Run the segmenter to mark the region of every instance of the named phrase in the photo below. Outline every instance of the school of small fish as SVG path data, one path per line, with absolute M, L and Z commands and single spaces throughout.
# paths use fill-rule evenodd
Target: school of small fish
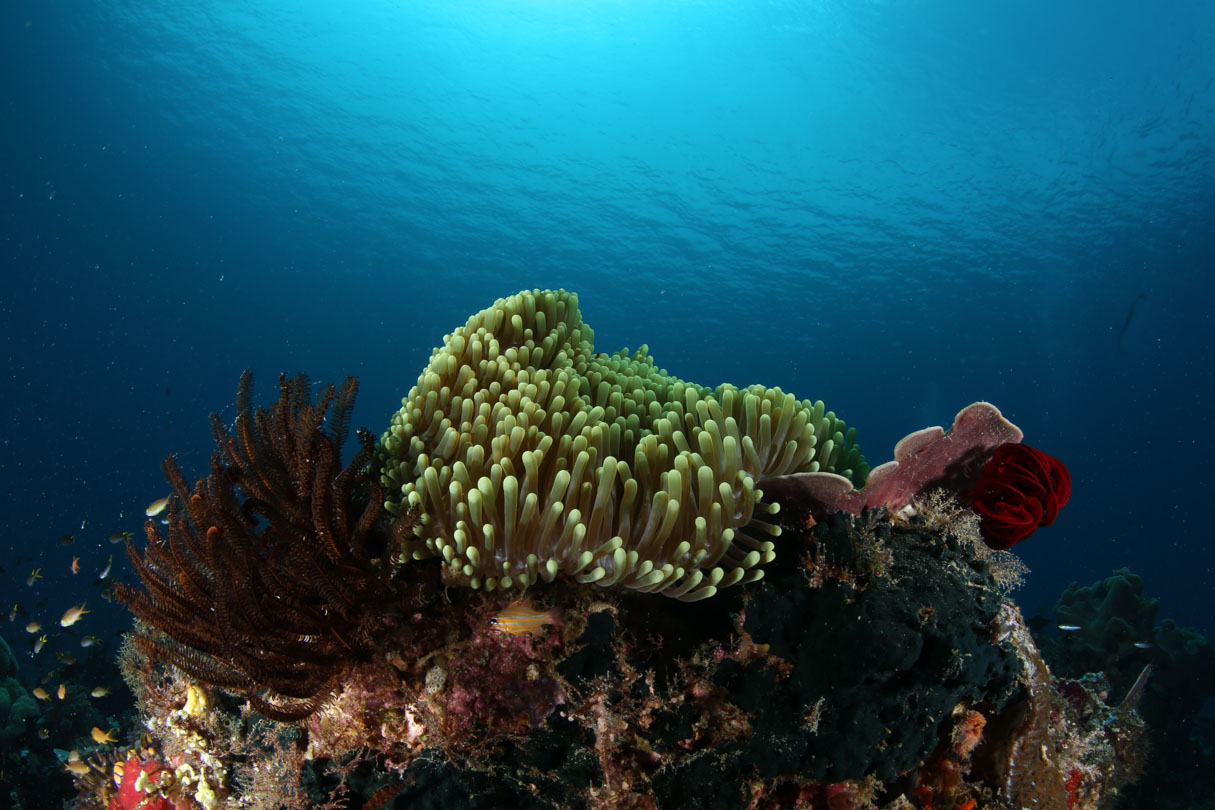
M 76 658 L 68 652 L 58 651 L 55 655 L 56 666 L 42 676 L 40 685 L 31 690 L 32 695 L 39 701 L 67 701 L 70 694 L 82 694 L 87 690 L 88 698 L 101 699 L 111 695 L 111 690 L 105 686 L 85 687 L 76 692 L 70 680 L 62 680 L 76 664 Z M 30 611 L 18 601 L 13 603 L 7 614 L 10 623 L 17 623 L 22 616 L 30 619 L 23 627 L 31 637 L 29 651 L 30 657 L 37 657 L 51 640 L 41 619 L 30 617 Z M 114 557 L 111 553 L 92 581 L 107 600 L 113 601 L 113 571 Z M 59 620 L 59 626 L 72 635 L 71 629 L 93 612 L 82 602 L 66 609 Z M 72 750 L 62 759 L 65 770 L 76 776 L 87 774 L 90 769 L 77 750 Z M 118 742 L 115 728 L 106 731 L 94 726 L 91 731 L 92 740 L 99 745 L 110 745 Z M 171 494 L 153 501 L 144 510 L 148 519 L 160 516 L 168 507 L 173 496 Z M 25 579 L 26 587 L 45 590 L 40 583 L 44 578 L 44 568 L 40 566 L 31 569 Z M 72 576 L 79 575 L 86 565 L 82 560 L 88 549 L 83 549 L 79 555 L 72 555 L 66 567 Z M 133 531 L 119 530 L 105 537 L 112 544 L 125 543 L 135 538 Z M 55 543 L 60 546 L 77 547 L 78 534 L 70 533 L 59 536 Z M 95 647 L 103 642 L 97 635 L 83 635 L 80 639 L 81 648 Z M 50 739 L 49 728 L 41 728 L 36 731 L 41 739 Z M 41 599 L 32 607 L 40 614 L 47 599 Z M 79 531 L 85 531 L 87 520 L 82 520 Z M 18 555 L 16 565 L 21 566 L 24 556 Z M 51 692 L 49 685 L 57 682 L 57 686 Z M 35 589 L 34 600 L 40 594 Z M 167 516 L 160 521 L 167 524 Z

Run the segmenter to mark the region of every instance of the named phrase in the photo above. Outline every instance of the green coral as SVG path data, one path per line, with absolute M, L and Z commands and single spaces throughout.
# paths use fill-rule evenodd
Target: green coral
M 415 506 L 421 513 L 404 551 L 414 557 L 443 556 L 451 579 L 487 590 L 521 588 L 564 575 L 603 586 L 619 585 L 691 600 L 708 597 L 721 587 L 758 579 L 773 554 L 775 504 L 765 503 L 756 482 L 768 476 L 815 470 L 837 472 L 862 485 L 868 469 L 849 429 L 822 405 L 764 386 L 709 388 L 680 380 L 656 367 L 645 346 L 608 355 L 594 352 L 592 329 L 581 320 L 576 294 L 536 289 L 500 299 L 445 337 L 380 440 L 380 456 L 388 510 L 402 516 Z
M 25 731 L 31 719 L 36 720 L 40 715 L 36 702 L 15 677 L 17 668 L 16 661 L 7 643 L 0 637 L 0 751 L 12 748 Z

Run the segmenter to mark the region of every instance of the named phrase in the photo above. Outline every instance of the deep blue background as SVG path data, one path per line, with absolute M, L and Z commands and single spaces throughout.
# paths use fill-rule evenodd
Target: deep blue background
M 986 398 L 1025 430 L 1027 442 L 1064 459 L 1074 475 L 1073 499 L 1055 524 L 1016 548 L 1033 570 L 1019 600 L 1028 611 L 1048 606 L 1070 581 L 1091 582 L 1126 564 L 1145 577 L 1164 614 L 1211 634 L 1215 420 L 1211 303 L 1215 281 L 1215 6 L 1210 2 L 788 2 L 284 2 L 42 0 L 5 3 L 0 43 L 0 314 L 1 318 L 0 601 L 25 605 L 47 626 L 84 597 L 99 610 L 81 626 L 122 630 L 127 618 L 98 600 L 85 581 L 117 549 L 105 540 L 116 529 L 140 530 L 144 506 L 167 491 L 158 468 L 170 451 L 196 476 L 210 453 L 207 413 L 231 411 L 239 371 L 252 367 L 268 402 L 280 369 L 330 381 L 352 372 L 363 380 L 355 421 L 379 432 L 443 335 L 498 297 L 531 286 L 577 289 L 601 351 L 647 343 L 662 367 L 703 384 L 760 382 L 824 401 L 854 427 L 871 462 L 886 461 L 897 438 Z M 17 650 L 29 641 L 18 625 L 0 625 Z M 29 589 L 24 578 L 40 564 L 46 579 Z M 73 554 L 87 567 L 77 578 L 67 572 Z

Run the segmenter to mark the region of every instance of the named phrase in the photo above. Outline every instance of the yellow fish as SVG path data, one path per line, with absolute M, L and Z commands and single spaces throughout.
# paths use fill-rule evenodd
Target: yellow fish
M 90 769 L 88 765 L 82 761 L 78 760 L 70 760 L 64 763 L 65 770 L 76 776 L 82 776 L 88 773 Z
M 80 606 L 71 608 L 66 611 L 60 622 L 62 627 L 68 627 L 73 625 L 81 619 L 86 614 L 91 612 L 85 609 L 85 603 L 82 603 Z
M 151 517 L 157 516 L 164 511 L 168 504 L 172 496 L 171 494 L 156 500 L 149 504 L 145 510 L 146 516 Z
M 110 693 L 109 689 L 103 686 L 99 686 L 94 688 L 90 693 L 91 696 L 95 698 L 101 698 L 106 696 Z
M 35 568 L 31 573 L 27 579 L 26 582 L 28 586 L 33 586 L 34 582 L 42 578 L 41 572 L 41 568 Z
M 32 693 L 37 699 L 49 701 L 50 699 L 50 695 L 43 687 L 37 687 L 31 691 Z
M 57 692 L 57 696 L 59 700 L 65 699 L 66 693 L 66 689 L 65 684 L 61 683 L 58 688 Z
M 33 654 L 39 653 L 47 641 L 47 635 L 43 634 L 35 640 L 32 650 Z
M 27 633 L 33 634 L 38 633 L 41 629 L 41 624 L 35 621 L 31 621 L 25 628 Z
M 106 732 L 101 731 L 98 727 L 93 727 L 91 732 L 93 740 L 99 744 L 107 744 L 116 743 L 118 739 L 113 736 L 113 729 Z
M 513 634 L 532 633 L 539 633 L 545 625 L 553 624 L 559 626 L 563 624 L 557 609 L 551 608 L 545 611 L 537 611 L 527 600 L 512 603 L 491 618 L 490 623 L 497 631 Z

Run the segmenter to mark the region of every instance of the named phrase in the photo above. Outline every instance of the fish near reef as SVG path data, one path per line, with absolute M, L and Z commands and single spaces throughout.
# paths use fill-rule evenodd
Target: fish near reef
M 98 744 L 102 745 L 116 743 L 118 739 L 114 737 L 114 730 L 103 732 L 99 727 L 93 727 L 91 731 L 92 739 Z
M 553 608 L 543 611 L 536 610 L 529 601 L 517 601 L 509 605 L 491 617 L 490 623 L 497 631 L 511 634 L 538 633 L 542 631 L 544 626 L 551 624 L 561 626 L 563 622 L 557 609 Z
M 86 614 L 91 612 L 85 609 L 84 602 L 80 606 L 71 608 L 67 610 L 60 621 L 61 626 L 66 628 L 73 625 L 81 619 Z
M 154 517 L 162 513 L 167 507 L 172 496 L 171 494 L 155 500 L 148 505 L 145 510 L 145 515 L 149 517 Z

